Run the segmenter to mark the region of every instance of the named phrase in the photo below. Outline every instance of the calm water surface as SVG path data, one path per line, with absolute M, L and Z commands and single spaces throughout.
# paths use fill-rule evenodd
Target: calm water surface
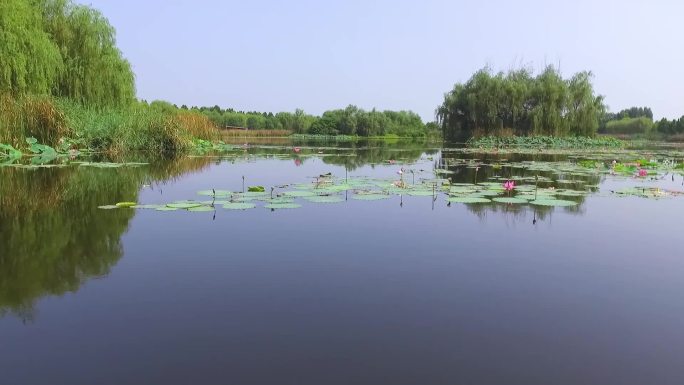
M 242 191 L 242 184 L 271 186 L 311 182 L 317 175 L 393 177 L 400 165 L 386 163 L 389 158 L 416 169 L 429 169 L 455 155 L 429 146 L 405 148 L 305 149 L 300 156 L 285 148 L 255 148 L 229 158 L 193 157 L 151 162 L 148 166 L 107 169 L 74 166 L 33 170 L 0 167 L 0 384 L 54 384 L 562 384 L 684 384 L 684 256 L 682 232 L 684 198 L 653 200 L 635 197 L 615 198 L 606 193 L 633 181 L 596 177 L 602 193 L 582 198 L 579 207 L 536 208 L 500 205 L 448 205 L 444 197 L 398 196 L 379 201 L 348 200 L 337 204 L 304 203 L 300 209 L 272 211 L 261 207 L 241 212 L 219 208 L 214 212 L 163 212 L 131 209 L 101 210 L 96 207 L 127 200 L 151 204 L 198 198 L 195 192 L 212 188 Z M 455 180 L 470 181 L 474 170 L 453 166 Z M 682 189 L 680 176 L 658 182 L 663 188 Z M 496 171 L 482 169 L 482 180 Z

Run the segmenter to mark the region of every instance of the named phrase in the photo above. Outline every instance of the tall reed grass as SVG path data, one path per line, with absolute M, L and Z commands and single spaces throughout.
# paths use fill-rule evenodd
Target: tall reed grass
M 16 148 L 25 147 L 25 137 L 35 137 L 41 143 L 55 146 L 61 138 L 71 134 L 66 117 L 53 98 L 46 96 L 20 95 L 13 95 L 3 92 L 0 96 L 0 143 L 10 144 Z
M 3 93 L 0 97 L 0 143 L 8 143 L 17 148 L 24 148 L 26 137 L 35 137 L 41 143 L 56 147 L 63 138 L 80 147 L 86 147 L 97 151 L 120 152 L 135 150 L 147 150 L 163 152 L 184 150 L 191 147 L 195 138 L 212 141 L 220 139 L 219 130 L 207 117 L 197 112 L 180 110 L 164 111 L 153 108 L 143 103 L 137 103 L 129 107 L 92 108 L 66 99 L 57 99 L 47 96 L 16 96 Z
M 226 137 L 245 137 L 249 138 L 258 137 L 286 137 L 292 134 L 292 132 L 288 130 L 277 130 L 259 129 L 251 130 L 229 129 L 221 129 L 221 136 Z

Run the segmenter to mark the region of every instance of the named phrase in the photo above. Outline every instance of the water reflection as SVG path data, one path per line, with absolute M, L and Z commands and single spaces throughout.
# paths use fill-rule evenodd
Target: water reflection
M 301 150 L 293 151 L 292 142 L 263 146 L 245 146 L 226 153 L 179 157 L 174 159 L 151 159 L 142 153 L 116 158 L 101 156 L 92 161 L 123 162 L 150 162 L 146 167 L 103 169 L 73 165 L 61 168 L 37 169 L 0 168 L 0 305 L 0 315 L 14 314 L 25 320 L 32 320 L 36 300 L 44 296 L 76 291 L 88 279 L 106 275 L 122 256 L 121 236 L 126 232 L 136 210 L 113 210 L 106 213 L 96 207 L 123 201 L 137 201 L 142 186 L 148 186 L 162 191 L 164 183 L 189 173 L 199 173 L 211 164 L 221 164 L 221 172 L 201 174 L 202 183 L 187 183 L 183 192 L 191 195 L 177 196 L 173 199 L 194 199 L 194 191 L 223 187 L 215 180 L 238 179 L 246 166 L 252 167 L 250 180 L 270 187 L 273 179 L 283 177 L 280 183 L 296 182 L 291 175 L 309 175 L 309 170 L 328 172 L 317 168 L 322 164 L 342 167 L 345 179 L 354 170 L 356 175 L 394 177 L 399 164 L 407 166 L 406 183 L 420 184 L 423 179 L 434 179 L 433 170 L 442 171 L 434 181 L 435 192 L 433 197 L 395 193 L 397 207 L 405 210 L 423 200 L 426 210 L 446 209 L 455 205 L 446 201 L 445 185 L 467 184 L 492 182 L 499 183 L 506 179 L 516 179 L 540 189 L 556 187 L 563 181 L 563 188 L 578 191 L 595 188 L 606 178 L 600 174 L 564 173 L 557 170 L 540 170 L 525 166 L 540 162 L 562 162 L 568 160 L 568 155 L 518 154 L 471 154 L 448 150 L 443 152 L 436 146 L 423 143 L 394 144 L 385 142 L 358 142 L 335 144 L 300 142 Z M 577 202 L 576 206 L 560 208 L 496 203 L 459 205 L 485 223 L 490 217 L 507 222 L 534 225 L 549 219 L 554 211 L 575 215 L 585 215 L 585 195 L 562 197 Z M 355 193 L 345 190 L 342 194 L 346 202 Z M 165 203 L 166 197 L 159 197 L 159 201 L 142 203 Z M 260 162 L 265 160 L 275 160 L 280 162 Z
M 60 295 L 77 290 L 81 284 L 89 279 L 106 275 L 122 256 L 121 236 L 127 231 L 129 222 L 136 213 L 132 210 L 114 210 L 105 214 L 97 206 L 114 202 L 136 200 L 141 186 L 176 177 L 184 173 L 203 169 L 211 160 L 199 158 L 182 158 L 171 160 L 153 160 L 149 166 L 121 169 L 103 169 L 74 166 L 59 168 L 24 170 L 0 167 L 0 270 L 0 317 L 9 312 L 28 322 L 34 317 L 34 302 L 45 295 Z

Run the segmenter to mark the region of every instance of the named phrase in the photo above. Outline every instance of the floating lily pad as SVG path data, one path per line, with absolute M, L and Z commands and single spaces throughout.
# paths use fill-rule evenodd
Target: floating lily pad
M 386 194 L 369 193 L 367 194 L 356 194 L 352 196 L 352 199 L 359 200 L 365 200 L 369 201 L 376 200 L 380 200 L 387 199 L 391 197 L 390 195 Z
M 158 211 L 177 211 L 178 209 L 179 208 L 169 207 L 164 206 L 166 207 L 160 207 L 155 210 Z
M 225 209 L 234 210 L 243 210 L 255 208 L 256 206 L 255 204 L 246 202 L 231 202 L 223 205 L 224 210 Z
M 227 190 L 203 190 L 197 192 L 198 195 L 209 196 L 228 196 L 232 194 L 232 192 Z
M 538 199 L 536 200 L 530 201 L 530 204 L 542 206 L 553 206 L 566 207 L 573 206 L 577 205 L 577 202 L 567 200 L 553 199 L 548 199 L 542 200 Z
M 291 197 L 285 196 L 281 196 L 283 197 L 278 197 L 266 199 L 262 199 L 268 204 L 273 203 L 294 203 L 294 199 Z
M 436 190 L 434 193 L 431 189 L 430 191 L 425 190 L 410 190 L 405 192 L 406 195 L 415 196 L 432 196 L 436 194 Z
M 221 205 L 231 202 L 228 200 L 207 200 L 198 202 L 204 205 L 207 205 L 212 206 L 210 205 L 218 206 L 216 205 Z
M 520 198 L 510 197 L 496 197 L 492 199 L 494 202 L 510 204 L 527 204 L 528 200 Z
M 190 203 L 180 202 L 176 202 L 174 203 L 170 203 L 166 205 L 166 206 L 170 208 L 183 209 L 188 209 L 201 206 L 201 204 L 199 203 Z
M 99 209 L 106 209 L 104 210 L 116 209 L 120 208 L 120 206 L 114 205 L 101 205 L 103 206 L 98 206 Z
M 207 206 L 196 206 L 198 207 L 193 207 L 188 209 L 188 211 L 195 212 L 206 212 L 215 211 L 215 208 L 214 208 Z
M 267 196 L 267 193 L 262 191 L 246 191 L 248 192 L 236 194 L 240 197 L 260 197 Z
M 115 206 L 125 208 L 132 207 L 138 204 L 136 203 L 138 202 L 120 202 L 115 204 L 117 205 Z
M 294 209 L 299 208 L 302 206 L 300 204 L 294 203 L 272 203 L 264 206 L 265 208 L 270 209 Z
M 137 205 L 131 206 L 132 208 L 139 209 L 157 209 L 162 207 L 166 207 L 164 205 L 152 204 L 144 204 L 140 205 Z
M 494 197 L 502 194 L 503 193 L 503 189 L 501 190 L 487 190 L 477 191 L 473 193 L 481 196 Z
M 283 192 L 283 195 L 291 197 L 310 197 L 316 195 L 316 194 L 310 191 L 287 191 Z
M 490 203 L 491 201 L 490 199 L 479 197 L 451 197 L 447 199 L 449 202 L 458 203 L 475 204 L 486 203 Z

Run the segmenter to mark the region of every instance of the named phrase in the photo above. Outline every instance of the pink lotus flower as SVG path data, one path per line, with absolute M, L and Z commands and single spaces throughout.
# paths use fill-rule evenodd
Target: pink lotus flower
M 302 150 L 298 147 L 294 147 L 293 149 L 295 153 L 298 153 Z
M 514 189 L 515 187 L 515 182 L 510 180 L 504 183 L 503 186 L 506 191 L 510 191 Z
M 639 169 L 638 174 L 639 177 L 646 177 L 648 173 L 647 170 L 643 169 Z
M 397 172 L 398 175 L 403 175 L 404 171 L 404 169 L 402 168 L 398 171 Z

